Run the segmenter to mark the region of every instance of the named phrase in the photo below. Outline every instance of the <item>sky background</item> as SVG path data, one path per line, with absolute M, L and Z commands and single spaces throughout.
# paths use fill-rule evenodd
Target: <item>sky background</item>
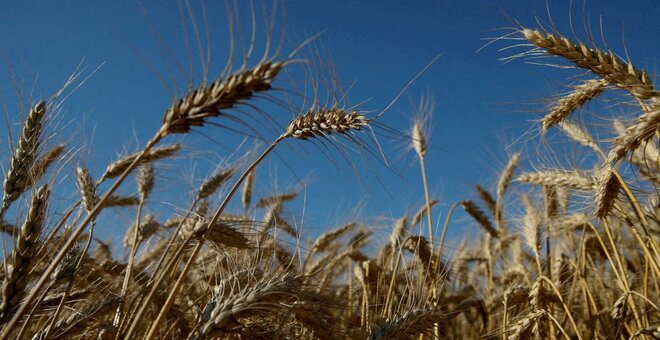
M 515 22 L 537 29 L 536 17 L 546 26 L 550 17 L 559 30 L 570 36 L 570 20 L 581 38 L 586 24 L 596 33 L 599 46 L 601 17 L 608 46 L 621 55 L 627 54 L 635 65 L 656 74 L 660 27 L 660 5 L 654 0 L 602 1 L 540 1 L 287 1 L 275 17 L 275 43 L 283 36 L 283 56 L 306 38 L 323 31 L 322 36 L 297 56 L 333 63 L 339 83 L 349 88 L 349 102 L 368 112 L 380 113 L 418 72 L 436 56 L 443 54 L 378 121 L 399 134 L 382 132 L 379 141 L 391 166 L 387 168 L 377 156 L 325 148 L 306 143 L 288 142 L 258 168 L 257 197 L 282 190 L 299 190 L 302 196 L 286 209 L 306 236 L 356 218 L 372 222 L 374 229 L 391 228 L 390 219 L 418 210 L 424 199 L 419 168 L 406 139 L 420 94 L 431 93 L 437 104 L 433 117 L 427 165 L 431 195 L 442 202 L 434 211 L 435 220 L 443 219 L 451 203 L 468 198 L 475 199 L 474 184 L 480 184 L 493 191 L 498 175 L 512 152 L 521 151 L 532 159 L 539 141 L 534 123 L 547 100 L 573 81 L 580 71 L 530 65 L 521 58 L 508 63 L 499 60 L 527 50 L 523 47 L 499 51 L 519 43 L 508 39 L 485 47 L 489 39 L 511 33 Z M 191 20 L 183 5 L 175 1 L 73 1 L 41 2 L 0 0 L 0 101 L 3 111 L 0 148 L 3 155 L 9 155 L 8 132 L 16 136 L 25 105 L 53 94 L 81 64 L 84 69 L 49 127 L 53 134 L 47 143 L 65 141 L 74 152 L 71 161 L 62 167 L 54 203 L 63 206 L 71 197 L 71 175 L 77 165 L 86 166 L 98 178 L 110 161 L 143 145 L 160 127 L 162 114 L 177 96 L 168 90 L 168 85 L 182 95 L 189 83 L 200 84 L 202 72 Z M 172 136 L 167 142 L 181 141 L 187 147 L 179 159 L 159 164 L 152 211 L 164 220 L 169 212 L 188 206 L 190 198 L 183 189 L 194 188 L 217 166 L 239 159 L 252 147 L 263 149 L 263 144 L 210 125 L 186 136 Z M 210 77 L 215 78 L 226 64 L 229 38 L 226 10 L 223 1 L 190 2 L 193 19 L 203 33 L 206 14 L 210 45 L 203 37 L 202 47 L 211 46 Z M 133 211 L 121 210 L 99 229 L 100 236 L 118 245 Z M 261 136 L 271 141 L 295 112 L 262 100 L 256 104 L 282 124 L 265 130 Z M 299 63 L 274 84 L 279 88 L 304 94 L 305 69 Z M 237 18 L 245 36 L 250 27 L 249 2 L 238 1 Z M 455 239 L 474 229 L 459 212 L 449 234 Z M 261 7 L 258 3 L 256 54 L 263 52 L 265 28 Z M 300 104 L 300 97 L 280 90 L 273 95 L 290 104 Z M 123 193 L 135 192 L 133 180 L 123 185 Z M 180 5 L 187 25 L 182 29 Z M 184 70 L 193 65 L 192 75 Z

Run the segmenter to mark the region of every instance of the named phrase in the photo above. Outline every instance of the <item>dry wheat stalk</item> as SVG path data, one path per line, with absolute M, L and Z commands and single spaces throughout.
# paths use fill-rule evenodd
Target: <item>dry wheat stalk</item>
M 166 111 L 163 117 L 163 124 L 158 134 L 163 137 L 169 134 L 178 133 L 187 133 L 194 126 L 201 126 L 205 123 L 205 119 L 222 115 L 222 111 L 231 109 L 247 100 L 251 99 L 256 93 L 269 90 L 273 81 L 286 63 L 280 62 L 264 61 L 250 69 L 244 69 L 224 79 L 220 79 L 207 86 L 203 85 L 199 88 L 190 92 Z
M 545 50 L 550 54 L 563 57 L 580 67 L 588 69 L 608 82 L 619 87 L 630 91 L 633 96 L 642 100 L 650 99 L 659 95 L 654 88 L 651 80 L 649 76 L 645 71 L 641 71 L 637 69 L 631 64 L 620 59 L 611 52 L 605 52 L 596 48 L 591 48 L 582 43 L 576 44 L 565 37 L 546 32 L 524 28 L 520 32 L 524 38 L 536 46 Z
M 5 259 L 5 266 L 6 270 L 2 287 L 2 302 L 0 305 L 0 320 L 5 319 L 9 314 L 12 308 L 22 299 L 26 285 L 27 276 L 29 272 L 35 264 L 33 260 L 36 255 L 36 244 L 41 233 L 46 216 L 47 203 L 50 192 L 46 186 L 43 186 L 33 194 L 28 212 L 24 222 L 16 236 L 11 256 Z
M 588 101 L 593 99 L 602 93 L 608 84 L 605 80 L 600 79 L 598 80 L 588 80 L 579 85 L 575 86 L 572 92 L 565 96 L 557 100 L 555 104 L 547 115 L 541 120 L 542 126 L 541 133 L 546 133 L 551 127 L 566 120 L 572 112 L 581 107 Z
M 3 202 L 0 217 L 14 200 L 15 201 L 27 188 L 32 181 L 30 177 L 36 158 L 41 136 L 42 122 L 47 110 L 46 103 L 42 102 L 32 108 L 26 119 L 16 150 L 12 156 L 9 169 L 5 176 L 3 188 Z

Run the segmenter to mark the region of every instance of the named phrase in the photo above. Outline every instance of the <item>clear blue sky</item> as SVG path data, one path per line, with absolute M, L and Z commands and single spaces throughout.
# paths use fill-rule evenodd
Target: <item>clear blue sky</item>
M 492 190 L 498 173 L 505 163 L 507 154 L 530 147 L 515 140 L 529 130 L 536 115 L 531 111 L 550 95 L 557 94 L 576 72 L 526 64 L 520 59 L 506 64 L 498 60 L 516 52 L 497 50 L 515 44 L 511 41 L 496 43 L 477 52 L 488 40 L 511 31 L 494 29 L 511 27 L 514 19 L 535 29 L 535 17 L 548 24 L 546 1 L 286 1 L 285 18 L 277 17 L 277 26 L 285 25 L 287 41 L 298 41 L 324 30 L 316 45 L 329 52 L 341 83 L 354 84 L 349 96 L 352 103 L 367 101 L 360 108 L 380 112 L 396 95 L 404 85 L 436 55 L 443 54 L 380 121 L 398 131 L 407 131 L 416 101 L 423 92 L 431 90 L 437 102 L 428 160 L 431 194 L 443 203 L 434 213 L 446 213 L 449 203 L 474 196 L 473 184 L 481 183 Z M 51 95 L 82 62 L 88 72 L 100 67 L 63 105 L 59 137 L 75 147 L 86 146 L 63 171 L 70 174 L 77 164 L 87 165 L 97 178 L 108 163 L 125 149 L 133 151 L 154 134 L 172 97 L 156 74 L 160 74 L 182 90 L 190 79 L 177 72 L 175 57 L 187 68 L 186 50 L 193 52 L 192 64 L 200 70 L 194 39 L 186 49 L 177 1 L 0 1 L 0 101 L 3 107 L 3 124 L 19 122 L 16 80 L 24 90 Z M 372 221 L 380 217 L 399 217 L 403 212 L 414 212 L 424 198 L 418 168 L 404 138 L 384 138 L 380 140 L 396 171 L 386 169 L 372 156 L 357 176 L 346 169 L 341 155 L 310 146 L 283 148 L 260 168 L 259 195 L 297 186 L 289 167 L 295 168 L 296 175 L 306 179 L 306 196 L 288 210 L 299 218 L 304 212 L 306 229 L 324 227 L 349 220 L 356 210 Z M 567 1 L 548 1 L 552 18 L 559 29 L 570 35 L 569 13 L 580 35 L 588 19 L 594 32 L 599 32 L 599 17 L 603 19 L 608 46 L 623 55 L 624 38 L 628 54 L 637 66 L 656 73 L 659 48 L 660 5 L 654 0 L 574 2 L 571 9 Z M 158 207 L 166 210 L 187 205 L 189 201 L 165 183 L 177 181 L 185 186 L 192 176 L 196 184 L 237 145 L 237 139 L 218 127 L 208 126 L 189 136 L 171 138 L 187 144 L 186 158 L 159 170 Z M 227 47 L 226 18 L 223 1 L 206 1 L 205 6 L 211 35 L 212 73 L 223 69 Z M 249 25 L 248 3 L 240 1 L 240 17 L 245 30 Z M 198 1 L 191 2 L 198 26 L 204 25 Z M 1 128 L 2 152 L 7 155 L 7 128 Z M 280 113 L 283 128 L 290 113 Z M 462 234 L 461 223 L 456 222 L 456 235 Z M 293 80 L 302 81 L 301 75 L 292 73 Z M 134 190 L 132 182 L 124 186 L 126 191 Z M 287 42 L 283 51 L 290 52 L 292 44 Z M 102 234 L 111 237 L 115 233 L 106 229 Z M 167 54 L 166 44 L 176 56 Z M 166 43 L 160 44 L 153 31 Z M 290 87 L 286 80 L 279 87 Z

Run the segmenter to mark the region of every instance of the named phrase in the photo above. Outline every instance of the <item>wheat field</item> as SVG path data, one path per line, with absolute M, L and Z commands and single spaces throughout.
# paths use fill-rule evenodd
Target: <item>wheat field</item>
M 541 60 L 571 66 L 571 84 L 549 99 L 541 118 L 529 125 L 537 134 L 532 142 L 543 147 L 545 134 L 560 133 L 564 143 L 584 146 L 595 167 L 525 167 L 523 153 L 512 153 L 492 186 L 478 182 L 462 199 L 441 208 L 429 189 L 437 179 L 427 174 L 433 98 L 423 97 L 410 127 L 389 128 L 380 122 L 390 107 L 371 113 L 349 103 L 350 91 L 331 86 L 334 75 L 318 75 L 328 67 L 313 51 L 316 35 L 285 52 L 264 49 L 263 57 L 228 63 L 220 77 L 201 80 L 163 109 L 161 125 L 144 145 L 109 162 L 101 175 L 93 176 L 86 167 L 72 162 L 71 151 L 79 147 L 48 133 L 45 122 L 62 118 L 59 94 L 31 99 L 25 112 L 10 117 L 25 117 L 5 162 L 0 230 L 10 241 L 1 271 L 0 339 L 552 339 L 660 339 L 660 92 L 654 88 L 653 75 L 612 51 L 548 28 L 517 26 L 497 41 L 517 47 L 519 52 L 503 59 L 517 69 L 530 68 L 515 60 Z M 367 221 L 355 220 L 315 235 L 305 234 L 283 211 L 301 192 L 284 190 L 260 197 L 256 175 L 270 170 L 261 164 L 286 144 L 306 143 L 319 152 L 342 154 L 350 149 L 377 159 L 385 152 L 378 142 L 379 133 L 392 130 L 404 138 L 420 169 L 418 180 L 424 187 L 423 204 L 412 213 L 395 218 L 386 230 L 372 230 Z M 197 131 L 233 134 L 232 123 L 248 131 L 255 120 L 265 122 L 277 136 L 249 150 L 244 158 L 220 167 L 190 191 L 184 182 L 164 181 L 157 174 L 168 160 L 191 150 L 180 137 Z M 259 98 L 281 98 L 286 91 L 303 92 L 284 79 L 298 76 L 293 68 L 301 68 L 310 79 L 306 99 L 285 124 L 270 116 Z M 606 97 L 608 106 L 624 105 L 635 114 L 588 127 L 577 116 L 581 109 Z M 175 187 L 193 199 L 167 216 L 150 214 L 158 187 Z M 95 235 L 95 227 L 103 227 L 113 214 L 130 215 L 120 253 Z M 462 210 L 479 231 L 462 242 L 451 238 L 452 216 Z M 70 193 L 56 193 L 59 177 L 76 179 Z M 76 197 L 63 206 L 52 197 Z M 307 162 L 303 154 L 291 164 Z

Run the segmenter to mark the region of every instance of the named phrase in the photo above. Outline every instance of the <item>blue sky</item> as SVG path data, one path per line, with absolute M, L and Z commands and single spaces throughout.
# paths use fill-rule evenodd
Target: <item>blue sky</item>
M 599 21 L 601 17 L 608 46 L 622 55 L 627 52 L 634 64 L 655 74 L 657 65 L 660 6 L 653 0 L 573 2 L 547 1 L 286 1 L 285 16 L 276 16 L 276 27 L 286 27 L 284 53 L 314 33 L 325 32 L 313 45 L 325 61 L 331 60 L 343 85 L 350 86 L 349 100 L 364 110 L 378 112 L 385 108 L 416 73 L 438 54 L 443 55 L 426 71 L 379 121 L 387 126 L 406 134 L 420 94 L 431 91 L 438 105 L 432 120 L 431 148 L 427 163 L 432 195 L 442 200 L 435 217 L 455 201 L 475 197 L 473 188 L 478 182 L 491 190 L 508 154 L 518 151 L 533 152 L 535 137 L 532 120 L 538 117 L 536 111 L 549 96 L 556 94 L 579 72 L 526 64 L 523 59 L 504 64 L 500 59 L 525 49 L 498 51 L 516 42 L 502 41 L 480 50 L 492 38 L 511 32 L 513 20 L 536 29 L 535 17 L 548 25 L 548 11 L 559 30 L 570 35 L 569 17 L 582 38 L 586 21 L 600 35 Z M 159 78 L 160 74 L 181 93 L 189 80 L 200 82 L 201 69 L 190 21 L 186 17 L 189 41 L 186 48 L 178 1 L 78 1 L 34 2 L 0 1 L 0 101 L 3 111 L 3 122 L 15 135 L 20 116 L 17 106 L 25 103 L 18 89 L 48 96 L 56 91 L 81 63 L 85 68 L 82 78 L 90 77 L 67 98 L 59 115 L 63 124 L 50 126 L 73 147 L 83 147 L 61 171 L 70 175 L 77 164 L 87 166 L 98 178 L 107 164 L 125 150 L 134 151 L 157 131 L 163 112 L 174 98 Z M 379 140 L 393 168 L 387 170 L 376 157 L 367 156 L 367 162 L 353 172 L 341 155 L 310 145 L 302 147 L 289 143 L 259 169 L 259 195 L 272 193 L 278 189 L 301 189 L 296 177 L 304 178 L 303 197 L 288 209 L 300 225 L 316 230 L 358 217 L 372 221 L 415 212 L 424 199 L 418 166 L 404 136 L 386 135 Z M 217 127 L 207 126 L 188 136 L 175 136 L 170 141 L 182 141 L 188 148 L 183 158 L 158 170 L 160 184 L 154 209 L 165 218 L 165 211 L 188 205 L 187 198 L 169 184 L 193 187 L 227 157 L 233 161 L 246 152 L 245 148 L 235 152 L 242 139 Z M 227 19 L 223 1 L 207 1 L 204 5 L 211 35 L 211 74 L 218 74 L 225 64 L 228 45 Z M 250 20 L 248 3 L 239 1 L 238 17 L 247 33 Z M 283 130 L 291 113 L 261 101 L 264 111 L 278 111 Z M 304 81 L 303 73 L 292 70 L 289 79 L 275 84 L 291 90 L 293 82 Z M 199 2 L 191 2 L 196 24 L 203 27 L 202 7 Z M 194 79 L 178 71 L 175 61 L 195 67 Z M 1 150 L 7 156 L 7 127 L 0 130 Z M 453 235 L 463 235 L 462 218 L 459 213 Z M 256 51 L 262 49 L 264 28 L 259 25 Z M 108 225 L 101 235 L 120 238 Z M 123 190 L 130 193 L 134 185 L 129 181 Z M 351 155 L 351 161 L 359 161 L 360 155 Z M 126 222 L 132 213 L 125 212 Z

